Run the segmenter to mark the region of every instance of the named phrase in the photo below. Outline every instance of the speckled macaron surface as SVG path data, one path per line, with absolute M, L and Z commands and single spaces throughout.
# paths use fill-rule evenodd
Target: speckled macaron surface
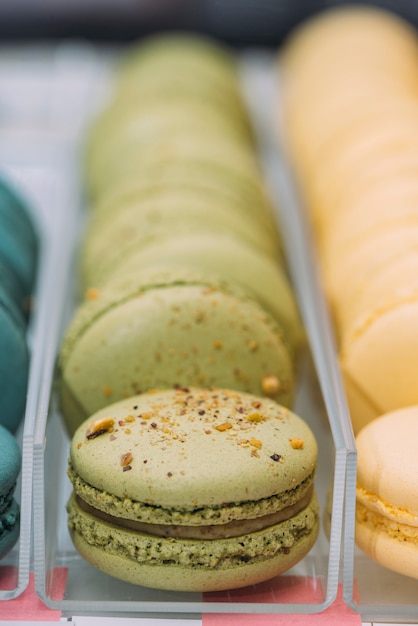
M 6 555 L 14 546 L 19 536 L 19 521 L 20 507 L 13 497 L 16 486 L 17 479 L 21 469 L 21 454 L 17 443 L 14 437 L 7 429 L 0 425 L 0 559 Z
M 356 542 L 363 551 L 383 566 L 410 577 L 418 578 L 418 460 L 416 452 L 416 443 L 418 435 L 418 406 L 414 405 L 388 413 L 374 420 L 362 429 L 356 437 L 358 464 L 356 522 Z
M 107 404 L 153 388 L 168 388 L 176 386 L 220 386 L 234 388 L 260 395 L 269 395 L 287 406 L 292 404 L 295 382 L 294 369 L 288 346 L 281 330 L 270 315 L 238 287 L 207 273 L 193 272 L 188 268 L 174 267 L 133 273 L 92 293 L 79 309 L 64 338 L 60 356 L 61 386 L 61 407 L 70 434 L 87 417 Z
M 186 387 L 173 390 L 152 391 L 109 406 L 94 415 L 80 426 L 72 439 L 69 472 L 75 490 L 69 504 L 69 526 L 76 546 L 85 558 L 108 573 L 137 584 L 180 590 L 211 590 L 241 586 L 261 581 L 278 574 L 292 566 L 306 554 L 315 541 L 318 529 L 317 506 L 314 491 L 317 445 L 311 430 L 303 420 L 271 399 L 223 389 Z

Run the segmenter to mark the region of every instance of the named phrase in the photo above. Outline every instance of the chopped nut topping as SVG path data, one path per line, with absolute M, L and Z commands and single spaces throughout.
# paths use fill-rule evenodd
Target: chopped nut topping
M 135 418 L 133 415 L 129 415 L 125 418 L 125 422 L 130 423 L 134 422 Z
M 250 414 L 246 419 L 251 422 L 260 422 L 263 420 L 263 416 L 261 414 L 257 413 L 252 413 L 254 414 Z
M 304 440 L 299 438 L 295 438 L 295 437 L 289 440 L 291 445 L 293 449 L 302 449 L 304 446 Z
M 120 465 L 123 467 L 130 465 L 133 459 L 133 456 L 131 452 L 128 452 L 120 456 Z
M 129 465 L 127 465 L 123 467 L 123 472 L 131 470 L 133 468 Z
M 261 449 L 262 447 L 262 442 L 259 440 L 254 438 L 250 438 L 249 442 L 251 446 L 255 447 L 253 448 Z
M 269 457 L 271 458 L 271 459 L 276 462 L 280 461 L 281 457 L 281 455 L 276 453 L 275 453 Z
M 114 425 L 114 419 L 109 417 L 107 418 L 103 418 L 95 421 L 89 424 L 87 428 L 86 435 L 86 439 L 92 439 L 107 432 L 112 432 Z
M 228 430 L 232 428 L 232 424 L 231 424 L 227 422 L 214 426 L 215 429 L 221 432 Z
M 87 289 L 86 294 L 86 299 L 91 300 L 97 299 L 100 294 L 100 291 L 96 288 L 92 288 L 94 287 Z
M 251 452 L 251 456 L 254 457 L 255 457 L 259 458 L 259 454 L 257 449 L 256 448 L 252 448 Z
M 277 394 L 281 389 L 281 385 L 280 381 L 278 377 L 273 375 L 267 375 L 262 378 L 261 386 L 264 393 L 269 396 L 273 396 Z

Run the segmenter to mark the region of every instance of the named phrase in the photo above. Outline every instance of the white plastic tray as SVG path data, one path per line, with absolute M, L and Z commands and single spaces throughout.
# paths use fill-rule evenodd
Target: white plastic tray
M 212 603 L 206 596 L 149 590 L 118 581 L 97 571 L 84 561 L 73 548 L 67 530 L 65 504 L 71 488 L 66 473 L 69 444 L 57 407 L 54 384 L 56 357 L 62 335 L 76 305 L 76 283 L 75 266 L 78 237 L 83 226 L 84 210 L 79 170 L 84 129 L 109 84 L 109 68 L 116 50 L 101 50 L 85 44 L 72 43 L 65 45 L 0 51 L 0 93 L 6 91 L 10 122 L 0 132 L 0 159 L 25 190 L 34 198 L 44 236 L 42 271 L 42 289 L 39 299 L 30 416 L 26 423 L 28 452 L 25 470 L 22 475 L 22 489 L 30 499 L 33 493 L 33 562 L 37 595 L 50 607 L 60 609 L 67 615 L 192 615 L 204 612 L 241 613 L 316 613 L 327 607 L 335 599 L 339 580 L 343 581 L 346 601 L 370 620 L 418 622 L 417 583 L 392 585 L 390 596 L 379 582 L 397 576 L 376 570 L 376 565 L 354 551 L 353 528 L 354 523 L 356 454 L 337 367 L 332 334 L 314 270 L 313 253 L 309 234 L 281 154 L 276 148 L 271 129 L 275 93 L 273 57 L 263 52 L 248 51 L 242 58 L 243 85 L 261 140 L 261 156 L 277 207 L 277 214 L 284 236 L 290 269 L 310 340 L 310 352 L 305 354 L 295 408 L 311 425 L 319 441 L 320 458 L 316 485 L 322 514 L 325 510 L 328 490 L 333 487 L 332 523 L 329 541 L 322 529 L 317 543 L 309 555 L 289 572 L 262 587 L 270 596 L 269 602 L 257 587 L 242 593 L 229 593 Z M 27 534 L 10 556 L 15 563 L 22 559 L 16 595 L 24 588 L 29 575 L 30 513 L 26 507 Z M 295 600 L 288 592 L 297 582 L 309 587 L 310 594 Z M 55 590 L 61 567 L 66 571 L 66 583 L 63 596 Z M 344 540 L 344 563 L 341 558 L 342 536 Z M 375 584 L 370 584 L 370 571 L 375 577 Z
M 50 309 L 34 445 L 34 516 L 36 589 L 42 600 L 52 608 L 58 608 L 70 614 L 111 612 L 135 614 L 148 613 L 254 612 L 309 613 L 321 611 L 336 598 L 339 574 L 347 447 L 338 422 L 331 430 L 324 407 L 315 370 L 308 354 L 302 367 L 296 410 L 309 421 L 318 439 L 320 450 L 317 484 L 318 498 L 324 512 L 329 488 L 334 486 L 333 517 L 330 542 L 322 531 L 314 548 L 305 559 L 285 575 L 267 584 L 273 602 L 267 602 L 260 593 L 266 586 L 246 590 L 245 596 L 241 593 L 226 593 L 217 601 L 209 601 L 209 596 L 151 590 L 123 583 L 97 571 L 82 559 L 73 547 L 67 530 L 65 505 L 72 487 L 66 475 L 69 441 L 61 422 L 54 390 L 54 367 L 62 333 L 72 314 L 76 303 L 76 242 L 84 217 L 77 166 L 82 132 L 67 142 L 70 156 L 51 204 L 60 212 L 61 218 L 55 222 L 52 268 L 48 281 L 55 294 Z M 78 127 L 82 131 L 84 122 L 89 119 L 108 83 L 109 76 L 106 71 L 108 56 L 104 67 L 100 53 L 94 54 L 90 49 L 88 83 L 94 85 L 94 92 L 84 91 L 86 85 L 81 85 L 80 98 L 85 100 Z M 300 580 L 311 589 L 309 598 L 291 599 L 285 587 L 293 585 Z M 55 595 L 56 581 L 64 567 L 67 578 L 64 597 Z M 83 65 L 82 56 L 77 59 Z M 75 85 L 70 91 L 75 94 Z M 245 78 L 247 73 L 243 64 Z

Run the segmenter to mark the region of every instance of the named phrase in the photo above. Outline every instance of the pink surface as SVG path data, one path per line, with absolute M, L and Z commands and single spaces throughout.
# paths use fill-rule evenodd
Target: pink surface
M 49 609 L 38 597 L 35 592 L 34 576 L 31 572 L 28 588 L 15 599 L 2 601 L 0 603 L 0 620 L 8 621 L 23 621 L 27 620 L 38 621 L 59 621 L 61 617 L 61 611 Z M 53 597 L 57 599 L 63 599 L 67 575 L 67 568 L 57 568 L 54 573 L 54 582 Z M 16 576 L 15 567 L 0 567 L 0 578 L 4 584 L 4 589 L 8 588 L 7 584 L 8 578 L 12 583 Z M 11 589 L 16 585 L 12 584 Z
M 327 609 L 317 614 L 206 614 L 202 615 L 202 626 L 230 626 L 307 626 L 336 626 L 362 626 L 361 616 L 348 607 L 343 600 L 340 586 L 335 602 Z M 291 576 L 283 576 L 252 588 L 246 588 L 228 592 L 205 594 L 205 601 L 212 602 L 226 602 L 231 601 L 238 602 L 293 603 L 297 604 L 306 603 L 318 604 L 323 596 L 323 591 L 315 578 L 310 578 Z

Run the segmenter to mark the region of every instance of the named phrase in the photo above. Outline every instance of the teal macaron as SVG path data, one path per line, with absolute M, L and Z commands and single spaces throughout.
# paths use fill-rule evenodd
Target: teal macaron
M 26 336 L 26 326 L 23 315 L 3 284 L 0 284 L 0 409 L 0 424 L 12 432 L 16 431 L 24 415 L 29 371 L 29 351 Z
M 35 282 L 38 252 L 38 236 L 33 218 L 29 211 L 25 200 L 6 179 L 0 179 L 0 261 L 8 265 L 14 273 L 25 298 L 29 298 L 33 290 Z
M 18 477 L 21 470 L 21 455 L 19 447 L 13 435 L 5 428 L 0 425 L 0 559 L 4 557 L 13 547 L 18 540 L 20 527 L 20 508 L 14 497 L 15 490 Z

